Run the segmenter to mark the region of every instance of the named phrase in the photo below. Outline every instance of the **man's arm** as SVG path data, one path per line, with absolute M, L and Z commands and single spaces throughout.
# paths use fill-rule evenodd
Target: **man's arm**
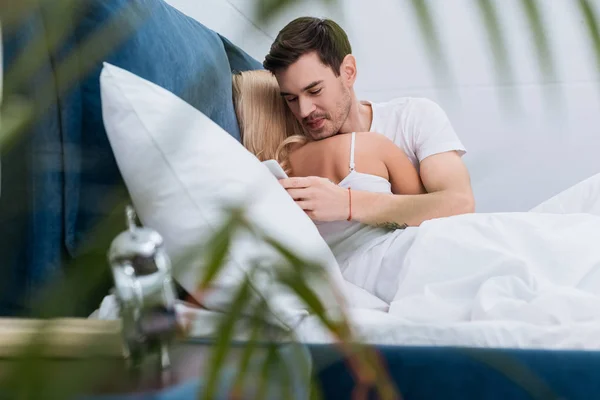
M 424 220 L 474 212 L 474 201 L 467 169 L 459 155 L 453 151 L 433 155 L 426 158 L 420 164 L 421 179 L 428 193 L 413 195 L 400 195 L 352 190 L 351 197 L 347 190 L 324 178 L 314 177 L 289 178 L 280 181 L 295 201 L 313 220 L 324 221 L 334 221 L 345 220 L 351 215 L 353 220 L 367 224 L 393 228 L 402 228 L 408 226 L 419 226 Z
M 353 220 L 357 220 L 366 224 L 397 228 L 419 225 L 426 220 L 474 212 L 474 200 L 468 171 L 461 157 L 465 150 L 453 129 L 447 115 L 439 105 L 428 99 L 414 99 L 402 118 L 397 122 L 402 124 L 402 132 L 414 146 L 414 152 L 419 160 L 421 181 L 427 193 L 423 194 L 393 194 L 375 193 L 352 190 L 351 199 L 347 190 L 336 185 L 326 179 L 314 177 L 286 179 L 281 182 L 298 204 L 312 219 L 322 221 L 333 221 L 344 220 L 351 214 Z M 401 168 L 396 165 L 390 165 L 391 170 L 398 172 Z M 393 179 L 394 172 L 389 172 Z
M 423 221 L 438 218 L 461 214 L 474 212 L 475 204 L 468 171 L 459 154 L 453 151 L 433 155 L 426 158 L 420 163 L 420 173 L 423 184 L 428 193 L 413 195 L 394 195 L 356 191 L 352 192 L 352 218 L 366 224 L 395 228 L 420 225 Z

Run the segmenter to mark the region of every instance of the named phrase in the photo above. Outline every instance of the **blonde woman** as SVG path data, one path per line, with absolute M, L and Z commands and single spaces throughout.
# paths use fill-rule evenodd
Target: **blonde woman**
M 355 177 L 369 178 L 376 182 L 386 181 L 391 187 L 392 192 L 398 194 L 419 194 L 425 191 L 416 169 L 404 152 L 385 136 L 371 132 L 340 134 L 321 140 L 312 140 L 305 136 L 301 125 L 290 111 L 280 94 L 277 82 L 270 72 L 261 70 L 243 72 L 233 76 L 234 102 L 244 146 L 262 161 L 276 159 L 290 177 L 311 176 L 323 177 L 343 186 Z

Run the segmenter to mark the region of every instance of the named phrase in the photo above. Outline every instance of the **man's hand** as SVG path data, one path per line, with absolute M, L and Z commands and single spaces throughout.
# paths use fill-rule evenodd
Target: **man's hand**
M 295 177 L 293 178 L 283 179 L 279 181 L 295 201 L 307 214 L 312 220 L 326 222 L 332 221 L 347 220 L 349 213 L 349 197 L 348 190 L 336 185 L 328 179 L 319 177 Z

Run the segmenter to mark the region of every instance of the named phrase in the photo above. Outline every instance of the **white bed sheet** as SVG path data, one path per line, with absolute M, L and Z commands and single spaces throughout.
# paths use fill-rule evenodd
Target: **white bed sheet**
M 391 313 L 387 306 L 374 296 L 370 299 L 366 298 L 364 292 L 360 294 L 365 308 L 356 306 L 348 310 L 348 315 L 359 340 L 363 343 L 416 346 L 454 346 L 541 349 L 567 349 L 596 350 L 600 349 L 600 301 L 592 290 L 586 313 L 574 316 L 570 313 L 577 310 L 577 303 L 566 305 L 571 308 L 563 320 L 553 318 L 552 302 L 546 304 L 542 314 L 548 316 L 548 306 L 552 318 L 539 321 L 529 321 L 521 315 L 516 318 L 501 314 L 491 318 L 487 316 L 478 320 L 462 320 L 458 318 L 442 318 L 438 320 L 426 317 L 420 321 L 403 317 L 406 313 L 400 312 L 394 315 L 393 303 Z M 600 173 L 574 186 L 534 208 L 531 212 L 564 214 L 571 213 L 587 213 L 600 217 Z M 190 336 L 201 338 L 214 338 L 222 313 L 197 309 L 185 303 L 179 303 L 176 308 L 180 320 L 188 325 Z M 294 332 L 299 341 L 306 343 L 328 343 L 334 341 L 314 316 L 308 316 L 298 325 Z M 92 318 L 117 318 L 113 299 L 110 295 Z M 238 340 L 245 340 L 248 336 L 248 329 L 242 323 L 233 336 Z M 597 237 L 597 245 L 594 254 L 600 254 L 600 237 Z M 592 277 L 594 281 L 600 282 L 600 277 Z M 416 316 L 422 311 L 416 308 L 418 312 L 411 314 Z M 600 285 L 596 295 L 600 296 Z M 562 316 L 559 309 L 557 316 Z M 560 301 L 556 306 L 561 307 Z

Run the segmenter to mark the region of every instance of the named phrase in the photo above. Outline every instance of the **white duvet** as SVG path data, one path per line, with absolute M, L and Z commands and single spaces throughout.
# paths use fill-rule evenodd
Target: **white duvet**
M 356 331 L 365 342 L 375 343 L 417 345 L 449 345 L 495 347 L 600 349 L 600 173 L 546 201 L 529 212 L 465 215 L 429 221 L 404 233 L 411 235 L 412 244 L 406 253 L 403 266 L 403 277 L 394 298 L 386 311 L 352 308 L 349 313 Z M 304 341 L 321 342 L 331 340 L 315 320 L 308 319 L 297 331 Z
M 412 235 L 413 242 L 406 254 L 403 267 L 403 277 L 392 302 L 388 305 L 375 297 L 368 299 L 362 294 L 363 304 L 356 304 L 347 311 L 359 339 L 363 342 L 400 345 L 496 347 L 560 349 L 600 349 L 600 173 L 543 203 L 529 212 L 465 215 L 429 221 L 405 233 Z M 211 337 L 219 318 L 205 310 L 195 310 L 181 303 L 177 309 L 191 324 L 191 336 Z M 328 342 L 333 340 L 314 317 L 307 317 L 294 331 L 302 342 Z M 241 330 L 236 336 L 242 340 L 247 334 Z M 349 283 L 350 292 L 358 289 Z
M 581 214 L 512 213 L 508 214 L 473 214 L 428 221 L 413 231 L 414 238 L 403 264 L 403 276 L 388 313 L 416 322 L 461 322 L 486 320 L 501 321 L 519 321 L 542 325 L 565 324 L 594 320 L 600 322 L 600 216 Z

